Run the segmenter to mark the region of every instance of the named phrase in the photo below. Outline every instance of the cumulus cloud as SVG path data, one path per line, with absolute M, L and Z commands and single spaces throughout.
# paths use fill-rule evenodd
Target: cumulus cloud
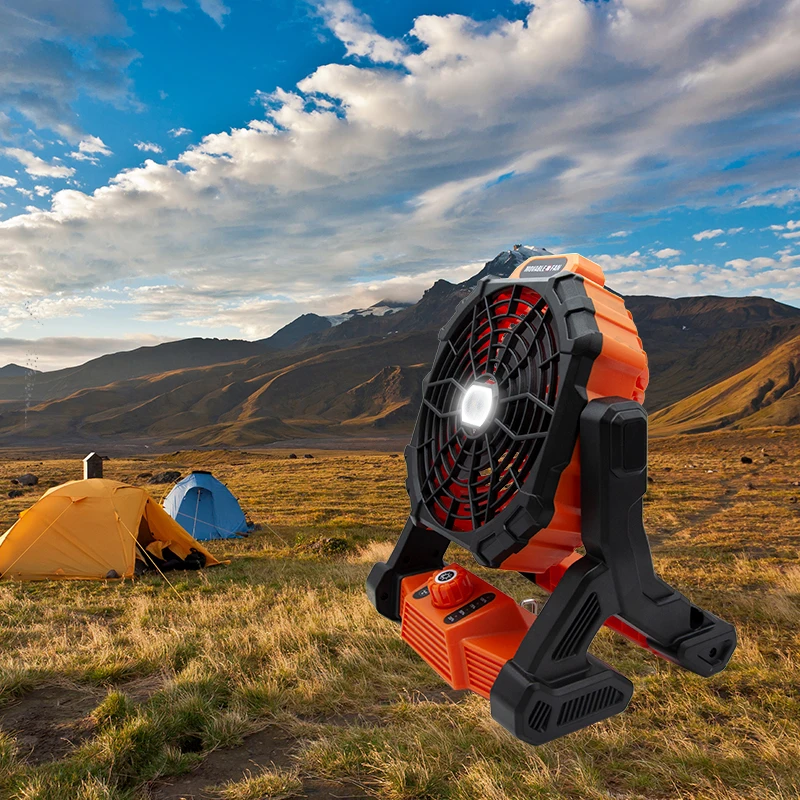
M 15 178 L 8 176 L 0 175 L 0 189 L 5 188 L 13 187 L 17 185 L 17 181 Z
M 626 230 L 621 230 L 610 234 L 610 238 L 624 238 L 630 235 L 632 231 Z
M 163 152 L 163 148 L 157 144 L 149 142 L 140 141 L 133 144 L 137 149 L 143 152 L 150 152 L 154 153 L 159 154 Z
M 356 9 L 349 0 L 326 0 L 318 5 L 318 9 L 326 24 L 340 41 L 345 45 L 348 56 L 366 57 L 376 63 L 400 63 L 407 52 L 406 46 L 401 42 L 381 36 L 374 30 L 370 18 Z
M 654 255 L 659 259 L 668 259 L 676 257 L 682 254 L 682 251 L 677 249 L 671 248 L 664 248 L 655 252 Z
M 8 157 L 14 159 L 20 163 L 28 174 L 35 177 L 67 178 L 75 174 L 75 169 L 61 164 L 46 161 L 30 151 L 20 148 L 5 148 L 2 152 Z
M 176 128 L 172 128 L 167 132 L 174 138 L 178 138 L 192 133 L 192 130 L 184 127 L 180 127 Z
M 644 263 L 644 259 L 642 255 L 639 251 L 635 251 L 627 255 L 613 255 L 605 254 L 595 255 L 591 257 L 598 264 L 607 272 L 615 272 L 627 268 L 640 266 Z
M 98 156 L 111 156 L 112 152 L 99 137 L 89 135 L 79 142 L 78 150 L 69 153 L 69 157 L 79 161 L 87 161 L 95 164 L 99 163 Z
M 775 234 L 781 238 L 789 239 L 800 238 L 800 225 L 800 220 L 790 220 L 783 224 L 773 224 L 761 230 L 767 230 L 775 232 Z
M 708 229 L 695 234 L 693 234 L 693 240 L 698 241 L 709 240 L 720 236 L 725 234 L 725 231 L 721 229 Z
M 607 3 L 547 0 L 528 8 L 527 19 L 478 22 L 460 14 L 419 16 L 403 41 L 381 36 L 368 18 L 346 1 L 319 5 L 320 16 L 342 43 L 351 60 L 322 65 L 296 86 L 259 93 L 264 110 L 246 126 L 209 135 L 171 161 L 147 160 L 140 167 L 123 171 L 91 194 L 72 188 L 54 193 L 50 210 L 22 214 L 0 223 L 0 268 L 11 277 L 0 306 L 14 291 L 42 298 L 57 292 L 82 296 L 107 283 L 149 283 L 149 298 L 136 296 L 145 313 L 192 321 L 212 319 L 214 308 L 247 309 L 236 324 L 269 327 L 297 310 L 325 310 L 329 301 L 377 281 L 447 273 L 447 266 L 491 257 L 504 245 L 525 239 L 543 244 L 541 231 L 581 241 L 628 229 L 631 217 L 676 205 L 736 207 L 786 191 L 786 158 L 796 151 L 796 129 L 784 110 L 800 98 L 800 0 L 765 0 L 756 7 L 742 0 L 703 4 L 690 0 L 613 0 Z M 691 264 L 653 267 L 639 250 L 623 255 L 606 254 L 596 257 L 616 275 L 666 269 L 666 276 L 693 275 Z M 720 166 L 751 153 L 759 153 L 736 171 L 736 185 Z
M 618 272 L 614 276 L 614 288 L 625 294 L 651 294 L 673 296 L 708 294 L 735 296 L 764 294 L 763 286 L 768 285 L 776 286 L 769 294 L 788 302 L 797 302 L 800 298 L 800 256 L 783 255 L 779 258 L 771 257 L 760 257 L 753 259 L 736 259 L 727 261 L 723 267 L 714 264 L 692 263 L 653 267 L 637 271 Z
M 98 137 L 91 135 L 79 141 L 79 151 L 84 153 L 95 154 L 106 156 L 110 156 L 112 152 L 104 142 Z

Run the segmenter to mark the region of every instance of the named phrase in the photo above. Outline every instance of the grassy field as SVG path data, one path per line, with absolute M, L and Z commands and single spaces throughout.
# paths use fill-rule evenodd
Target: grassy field
M 129 582 L 0 584 L 0 798 L 22 800 L 327 798 L 576 799 L 788 800 L 800 796 L 800 429 L 666 438 L 653 441 L 646 517 L 659 572 L 695 601 L 736 624 L 741 642 L 728 670 L 708 682 L 648 655 L 605 630 L 592 649 L 633 679 L 637 690 L 627 713 L 538 749 L 518 743 L 491 720 L 486 700 L 450 690 L 400 639 L 397 627 L 375 614 L 362 590 L 371 563 L 387 555 L 407 513 L 403 459 L 389 454 L 317 452 L 315 459 L 288 460 L 285 453 L 181 452 L 167 457 L 107 461 L 106 476 L 141 485 L 143 472 L 204 466 L 228 483 L 260 530 L 244 541 L 213 543 L 214 554 L 232 560 L 227 567 Z M 21 498 L 0 500 L 0 523 L 6 527 L 49 486 L 80 476 L 77 460 L 0 460 L 0 483 L 5 497 L 11 478 L 29 470 L 40 476 L 41 484 Z M 488 578 L 519 599 L 531 594 L 529 583 L 495 572 Z M 452 549 L 454 559 L 470 563 L 468 554 Z

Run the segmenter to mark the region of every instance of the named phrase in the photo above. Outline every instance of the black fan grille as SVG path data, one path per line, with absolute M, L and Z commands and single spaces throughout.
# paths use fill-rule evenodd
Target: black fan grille
M 456 326 L 433 366 L 418 422 L 417 453 L 421 500 L 435 520 L 445 529 L 465 533 L 483 526 L 504 510 L 524 484 L 543 445 L 553 414 L 558 388 L 559 347 L 550 309 L 541 295 L 521 284 L 512 284 L 480 299 Z M 458 414 L 462 395 L 475 380 L 496 382 L 498 393 L 496 418 L 478 435 L 462 427 Z

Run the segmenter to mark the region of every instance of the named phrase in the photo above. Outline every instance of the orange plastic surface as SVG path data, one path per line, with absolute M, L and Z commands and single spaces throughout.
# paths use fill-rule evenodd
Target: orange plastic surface
M 602 335 L 602 350 L 594 361 L 587 385 L 587 400 L 611 396 L 643 402 L 649 376 L 646 355 L 630 312 L 626 309 L 623 298 L 605 289 L 605 277 L 600 266 L 578 254 L 561 254 L 558 258 L 566 258 L 568 264 L 562 269 L 582 276 L 584 288 L 593 305 L 598 328 Z M 578 441 L 569 463 L 562 472 L 554 500 L 554 515 L 548 527 L 538 532 L 521 551 L 512 555 L 500 566 L 504 569 L 541 574 L 562 561 L 581 545 L 580 445 Z M 519 278 L 525 266 L 538 261 L 552 261 L 555 256 L 540 256 L 526 260 L 512 273 L 512 278 Z
M 428 588 L 430 592 L 432 604 L 437 608 L 454 608 L 469 602 L 474 590 L 474 585 L 467 570 L 451 570 L 445 569 L 431 575 L 427 583 Z
M 459 565 L 450 564 L 444 570 L 456 570 L 459 574 L 467 577 L 472 586 L 472 591 L 466 601 L 459 606 L 447 608 L 436 608 L 429 591 L 422 597 L 413 597 L 416 592 L 429 586 L 429 580 L 441 571 L 418 574 L 404 579 L 401 588 L 401 637 L 455 689 L 470 689 L 486 699 L 501 668 L 516 652 L 522 639 L 536 616 L 522 608 L 510 597 Z M 449 615 L 456 614 L 467 605 L 489 594 L 495 597 L 449 624 L 445 621 Z

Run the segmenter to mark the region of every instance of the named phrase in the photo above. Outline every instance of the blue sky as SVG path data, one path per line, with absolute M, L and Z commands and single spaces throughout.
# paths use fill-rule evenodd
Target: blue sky
M 461 280 L 515 241 L 583 253 L 605 266 L 612 287 L 627 293 L 761 295 L 800 304 L 800 0 L 637 0 L 510 2 L 350 2 L 346 0 L 7 0 L 0 7 L 0 264 L 6 277 L 0 290 L 0 364 L 11 360 L 50 369 L 118 349 L 191 336 L 260 338 L 307 310 L 327 315 L 383 299 L 415 300 L 437 277 Z

